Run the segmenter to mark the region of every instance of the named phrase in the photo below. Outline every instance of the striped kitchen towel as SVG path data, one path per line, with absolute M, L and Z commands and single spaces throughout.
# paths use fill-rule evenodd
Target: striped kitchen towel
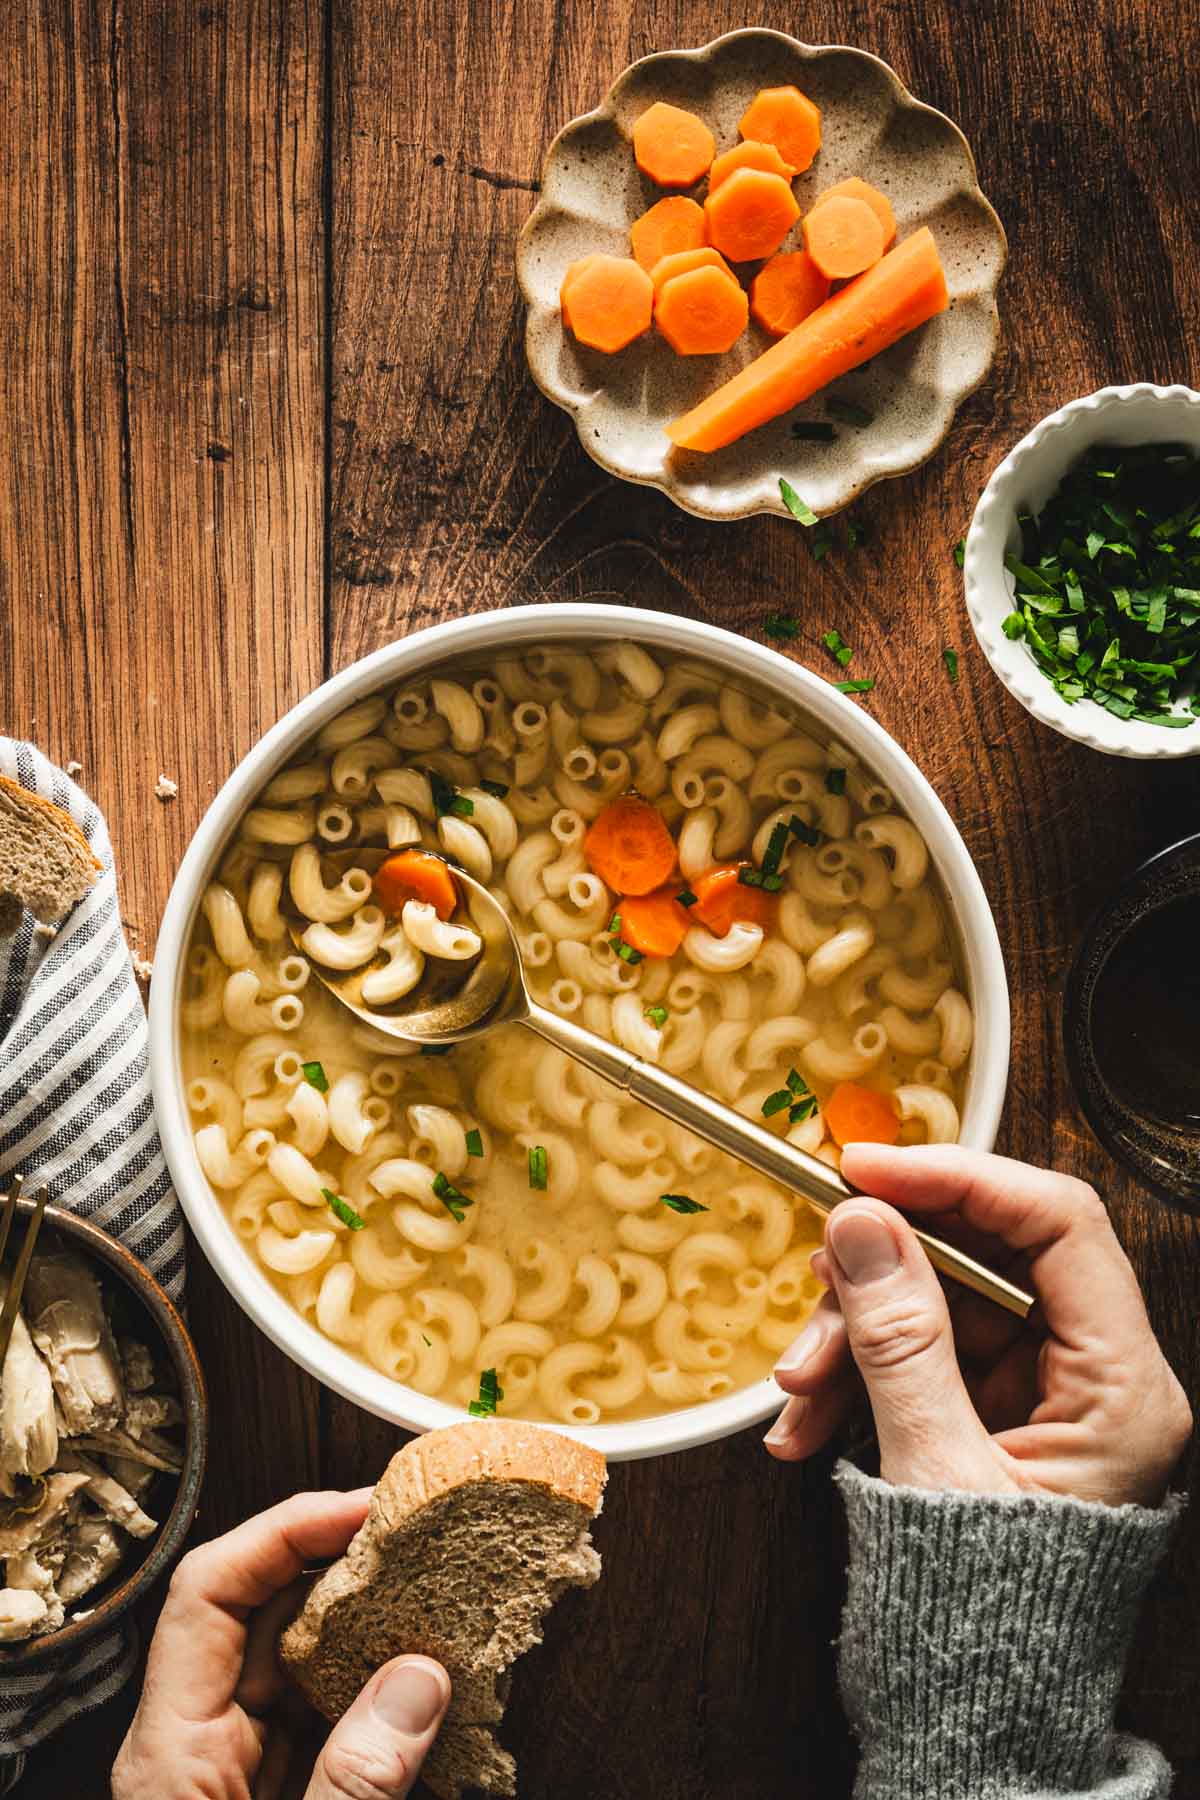
M 52 934 L 25 913 L 14 935 L 0 940 L 0 1174 L 22 1171 L 29 1189 L 45 1183 L 52 1202 L 85 1214 L 130 1246 L 177 1301 L 185 1282 L 182 1213 L 172 1190 L 155 1124 L 148 1073 L 146 1020 L 121 922 L 111 847 L 104 819 L 86 794 L 29 744 L 0 737 L 0 773 L 65 809 L 80 828 L 103 869 L 90 891 Z M 131 1626 L 115 1629 L 76 1653 L 0 1680 L 0 1794 L 16 1783 L 25 1752 L 74 1717 L 107 1701 L 130 1678 L 136 1659 L 136 1638 Z

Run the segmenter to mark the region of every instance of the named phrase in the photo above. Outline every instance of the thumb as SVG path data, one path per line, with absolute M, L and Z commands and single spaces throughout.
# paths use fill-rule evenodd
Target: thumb
M 405 1656 L 387 1663 L 375 1674 L 331 1732 L 315 1765 L 304 1800 L 399 1800 L 410 1792 L 450 1701 L 450 1681 L 440 1664 L 424 1656 Z
M 933 1270 L 907 1222 L 894 1209 L 875 1199 L 856 1199 L 838 1204 L 825 1227 L 829 1269 L 846 1327 L 850 1349 L 868 1391 L 880 1449 L 883 1480 L 924 1488 L 995 1489 L 997 1472 L 986 1432 L 972 1405 L 958 1365 L 947 1303 Z

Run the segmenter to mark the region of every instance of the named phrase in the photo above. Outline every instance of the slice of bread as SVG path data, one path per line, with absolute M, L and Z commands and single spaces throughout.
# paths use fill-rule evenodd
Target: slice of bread
M 510 1666 L 541 1637 L 541 1618 L 566 1587 L 594 1584 L 601 1567 L 587 1528 L 600 1509 L 607 1468 L 601 1454 L 551 1430 L 521 1422 L 492 1419 L 452 1425 L 413 1440 L 393 1458 L 374 1491 L 367 1519 L 341 1560 L 318 1578 L 302 1611 L 280 1638 L 281 1661 L 314 1706 L 332 1720 L 341 1716 L 376 1669 L 395 1655 L 415 1651 L 434 1657 L 446 1666 L 454 1689 L 447 1718 L 421 1773 L 439 1800 L 456 1800 L 468 1787 L 507 1797 L 516 1793 L 516 1764 L 492 1735 L 508 1697 Z
M 19 923 L 24 907 L 43 923 L 52 923 L 62 918 L 93 884 L 101 867 L 74 821 L 59 807 L 0 774 L 0 935 L 10 934 Z

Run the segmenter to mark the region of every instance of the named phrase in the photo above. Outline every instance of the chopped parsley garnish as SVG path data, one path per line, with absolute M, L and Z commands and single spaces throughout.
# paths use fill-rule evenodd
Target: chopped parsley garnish
M 690 1196 L 675 1194 L 664 1194 L 659 1197 L 661 1202 L 671 1210 L 679 1214 L 694 1214 L 710 1210 L 707 1206 L 694 1200 Z
M 439 816 L 452 812 L 455 793 L 453 786 L 436 770 L 427 769 L 426 773 L 429 781 L 435 813 Z
M 763 1117 L 769 1118 L 789 1107 L 793 1104 L 793 1095 L 787 1087 L 772 1092 L 762 1103 L 761 1110 Z
M 614 912 L 609 922 L 608 929 L 610 933 L 618 933 L 621 928 L 621 916 L 619 912 Z
M 942 657 L 946 667 L 949 678 L 952 683 L 957 683 L 959 675 L 959 661 L 957 651 L 952 648 L 945 648 L 942 652 Z
M 316 1090 L 322 1093 L 329 1092 L 329 1083 L 323 1065 L 320 1061 L 312 1061 L 302 1064 L 301 1072 L 303 1079 Z
M 960 538 L 954 548 L 953 555 L 956 566 L 960 569 L 964 568 L 966 543 L 965 538 Z
M 773 874 L 777 872 L 788 841 L 788 825 L 780 821 L 772 829 L 762 860 L 761 867 L 764 874 Z
M 336 1217 L 352 1231 L 363 1230 L 366 1222 L 343 1198 L 323 1186 L 320 1191 L 327 1205 Z
M 481 1371 L 478 1398 L 469 1402 L 468 1411 L 472 1417 L 490 1417 L 496 1415 L 498 1404 L 504 1397 L 504 1391 L 498 1381 L 495 1367 Z
M 788 830 L 808 847 L 815 847 L 820 843 L 821 837 L 820 831 L 793 814 L 788 821 Z
M 816 526 L 819 522 L 818 517 L 785 478 L 780 478 L 779 483 L 780 494 L 785 506 L 794 517 L 807 527 Z
M 432 1348 L 432 1341 L 423 1331 L 421 1334 L 422 1340 L 426 1347 Z
M 669 1016 L 668 1009 L 661 1006 L 652 1006 L 644 1009 L 644 1015 L 656 1028 L 661 1029 L 665 1024 Z
M 822 642 L 842 667 L 847 666 L 853 657 L 853 649 L 845 643 L 840 634 L 835 628 L 823 633 Z
M 741 865 L 738 870 L 737 878 L 739 885 L 777 893 L 782 887 L 782 876 L 773 872 L 765 872 L 750 865 Z
M 530 1189 L 545 1191 L 548 1186 L 548 1151 L 542 1146 L 530 1146 L 528 1153 L 528 1176 Z
M 689 888 L 686 887 L 678 891 L 675 897 L 679 904 L 688 909 L 698 903 L 698 896 Z
M 791 434 L 794 439 L 822 442 L 833 442 L 836 434 L 832 424 L 820 421 L 796 421 L 791 428 Z
M 474 802 L 467 797 L 457 793 L 452 796 L 449 809 L 452 814 L 461 817 L 471 817 L 474 813 Z
M 821 560 L 835 546 L 835 540 L 833 534 L 828 528 L 823 527 L 814 531 L 809 541 L 809 547 L 814 560 Z
M 867 540 L 867 534 L 865 528 L 853 521 L 848 521 L 846 528 L 847 544 L 850 549 L 854 549 Z
M 872 690 L 876 684 L 875 678 L 861 678 L 837 683 L 835 683 L 836 690 L 844 694 L 866 693 Z
M 502 799 L 506 797 L 509 791 L 508 784 L 488 779 L 482 779 L 479 784 L 480 788 L 485 792 L 494 797 Z
M 441 1201 L 455 1221 L 461 1223 L 465 1217 L 465 1209 L 473 1205 L 474 1201 L 456 1188 L 442 1171 L 438 1171 L 435 1175 L 432 1186 L 433 1193 Z
M 825 787 L 828 792 L 835 795 L 841 795 L 845 793 L 847 772 L 845 768 L 830 767 L 826 772 L 825 779 Z
M 1086 697 L 1117 716 L 1173 728 L 1187 728 L 1200 712 L 1194 683 L 1200 647 L 1200 460 L 1186 446 L 1162 444 L 1093 447 L 1070 469 L 1037 518 L 1020 514 L 1021 552 L 1004 558 L 1014 582 L 1014 609 L 1001 624 L 1007 638 L 1021 639 L 1060 697 L 1070 703 Z M 1172 710 L 1182 701 L 1190 707 L 1187 714 Z
M 617 956 L 627 963 L 632 966 L 640 963 L 644 958 L 643 953 L 626 943 L 622 941 L 614 944 L 614 948 Z
M 762 1115 L 768 1119 L 787 1109 L 789 1124 L 799 1123 L 811 1116 L 816 1109 L 817 1102 L 807 1083 L 794 1067 L 788 1070 L 785 1086 L 767 1096 L 761 1107 Z
M 776 641 L 793 641 L 799 636 L 799 624 L 793 615 L 776 612 L 767 615 L 763 623 L 764 635 Z
M 862 428 L 874 423 L 874 415 L 860 405 L 835 396 L 831 396 L 826 399 L 825 409 L 831 417 L 844 423 Z
M 468 1155 L 477 1158 L 483 1158 L 484 1152 L 481 1134 L 478 1128 L 473 1128 L 465 1133 L 465 1142 Z

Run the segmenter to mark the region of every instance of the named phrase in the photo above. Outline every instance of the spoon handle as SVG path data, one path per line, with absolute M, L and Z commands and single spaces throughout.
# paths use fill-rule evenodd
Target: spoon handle
M 673 1075 L 643 1061 L 579 1025 L 530 1001 L 528 1014 L 520 1020 L 534 1033 L 675 1123 L 805 1199 L 822 1216 L 855 1192 L 833 1168 Z M 934 1268 L 1023 1319 L 1034 1305 L 1032 1296 L 950 1245 L 914 1227 L 916 1235 Z

